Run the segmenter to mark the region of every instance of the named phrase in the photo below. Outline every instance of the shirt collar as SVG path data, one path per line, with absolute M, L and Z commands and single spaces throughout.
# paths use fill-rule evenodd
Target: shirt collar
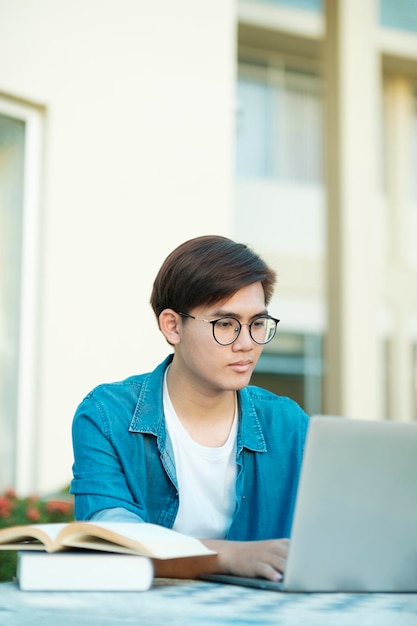
M 172 361 L 174 355 L 170 354 L 153 372 L 146 375 L 140 390 L 134 414 L 129 427 L 129 432 L 138 432 L 165 437 L 165 423 L 163 409 L 163 383 L 165 371 Z M 253 395 L 247 387 L 238 392 L 239 420 L 237 438 L 237 453 L 246 448 L 258 452 L 267 452 L 266 443 L 258 416 Z

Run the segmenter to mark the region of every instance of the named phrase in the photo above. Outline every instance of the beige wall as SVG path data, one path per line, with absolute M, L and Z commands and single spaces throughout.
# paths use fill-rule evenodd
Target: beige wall
M 53 490 L 69 480 L 71 473 L 70 425 L 76 405 L 94 384 L 151 369 L 167 352 L 168 347 L 161 339 L 148 304 L 153 277 L 162 260 L 177 244 L 190 237 L 211 232 L 230 234 L 232 227 L 235 31 L 234 1 L 223 0 L 0 0 L 0 93 L 38 107 L 45 120 L 44 149 L 44 181 L 41 200 L 41 250 L 39 324 L 34 330 L 38 338 L 36 405 L 31 410 L 37 444 L 30 446 L 36 457 L 19 481 L 25 489 Z

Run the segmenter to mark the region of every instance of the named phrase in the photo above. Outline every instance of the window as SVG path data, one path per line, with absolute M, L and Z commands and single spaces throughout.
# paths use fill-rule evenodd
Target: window
M 242 60 L 239 64 L 239 74 L 237 90 L 238 109 L 237 114 L 236 166 L 238 178 L 261 178 L 300 183 L 309 183 L 321 181 L 323 177 L 322 164 L 323 139 L 321 81 L 316 73 L 277 62 L 258 62 Z
M 0 321 L 0 413 L 1 435 L 0 443 L 1 449 L 1 480 L 10 486 L 15 484 L 14 467 L 14 452 L 16 448 L 17 396 L 20 303 L 23 202 L 24 146 L 25 125 L 23 121 L 0 114 L 0 224 L 0 292 L 1 296 Z
M 380 21 L 381 25 L 386 27 L 415 32 L 417 32 L 417 0 L 380 0 Z
M 35 402 L 35 349 L 36 327 L 37 261 L 37 233 L 39 200 L 41 120 L 40 112 L 1 97 L 0 105 L 0 311 L 0 488 L 14 487 L 19 491 L 29 491 L 33 479 L 32 456 L 34 452 L 33 437 Z

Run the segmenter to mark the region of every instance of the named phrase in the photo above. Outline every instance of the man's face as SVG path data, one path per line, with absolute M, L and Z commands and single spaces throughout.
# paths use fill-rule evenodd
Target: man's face
M 203 305 L 186 312 L 191 315 L 207 320 L 213 320 L 225 316 L 231 316 L 237 318 L 243 325 L 237 339 L 230 345 L 220 345 L 214 340 L 212 325 L 203 321 L 186 318 L 181 318 L 181 339 L 175 349 L 175 360 L 182 373 L 193 386 L 210 395 L 221 391 L 241 389 L 249 383 L 252 373 L 264 346 L 254 343 L 250 336 L 248 324 L 256 317 L 266 312 L 263 287 L 259 281 L 241 289 L 228 299 L 210 306 Z

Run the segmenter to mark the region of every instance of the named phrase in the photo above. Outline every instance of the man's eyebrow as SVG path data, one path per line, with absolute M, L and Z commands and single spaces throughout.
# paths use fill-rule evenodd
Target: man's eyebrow
M 213 313 L 209 313 L 210 317 L 233 317 L 240 320 L 242 317 L 242 315 L 232 311 L 224 309 L 217 309 Z M 251 315 L 250 318 L 253 319 L 260 316 L 264 315 L 268 315 L 268 313 L 267 308 L 263 310 L 258 312 Z

